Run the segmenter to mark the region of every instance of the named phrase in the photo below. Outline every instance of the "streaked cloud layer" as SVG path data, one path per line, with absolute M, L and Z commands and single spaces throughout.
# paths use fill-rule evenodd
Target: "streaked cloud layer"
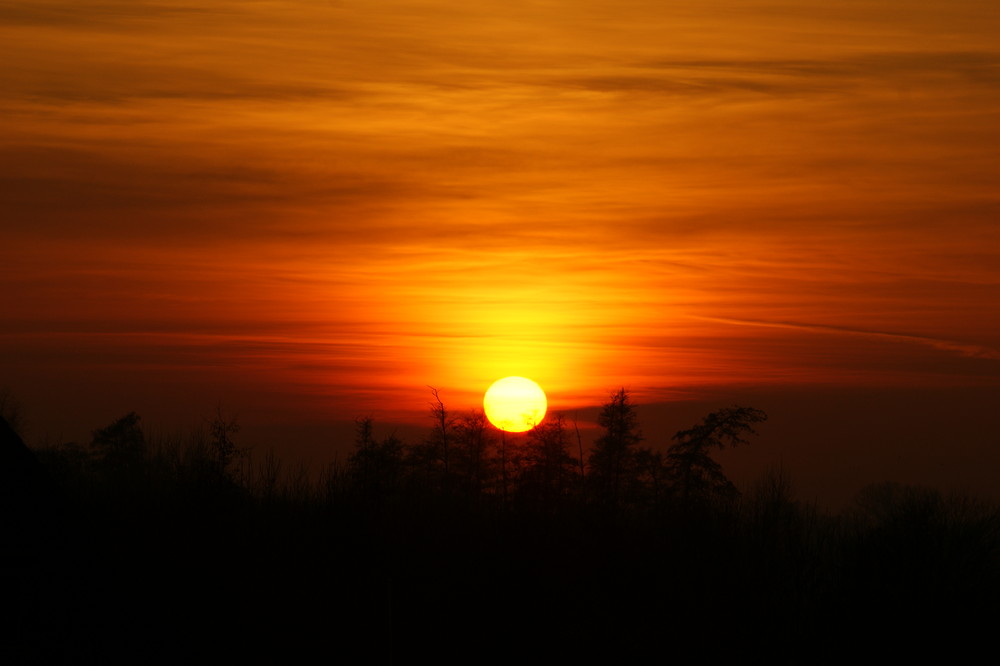
M 532 375 L 564 406 L 593 403 L 624 382 L 646 400 L 662 400 L 681 389 L 734 384 L 997 386 L 1000 382 L 1000 153 L 1000 7 L 990 2 L 680 2 L 231 1 L 5 2 L 0 14 L 4 59 L 0 87 L 5 125 L 0 153 L 1 357 L 12 385 L 71 386 L 64 398 L 102 377 L 99 390 L 130 392 L 136 383 L 200 387 L 194 393 L 251 396 L 348 416 L 394 403 L 402 414 L 425 409 L 424 384 L 435 384 L 466 406 L 498 375 Z

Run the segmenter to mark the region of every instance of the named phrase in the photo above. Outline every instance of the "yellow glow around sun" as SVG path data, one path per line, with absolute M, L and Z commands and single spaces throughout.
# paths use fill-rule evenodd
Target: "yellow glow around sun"
M 531 380 L 523 377 L 511 376 L 496 381 L 487 390 L 484 397 L 484 410 L 489 421 L 499 429 L 510 432 L 523 432 L 531 429 L 543 419 L 547 408 L 547 402 L 545 394 L 539 386 Z

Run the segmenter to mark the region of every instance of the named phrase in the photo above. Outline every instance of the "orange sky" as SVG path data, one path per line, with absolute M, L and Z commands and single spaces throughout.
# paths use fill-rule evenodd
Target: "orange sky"
M 998 393 L 1000 374 L 1000 7 L 993 0 L 812 2 L 514 1 L 198 0 L 13 0 L 0 7 L 0 102 L 5 130 L 0 136 L 0 380 L 45 427 L 74 412 L 91 429 L 132 408 L 167 420 L 222 400 L 243 410 L 245 420 L 299 416 L 348 420 L 369 411 L 386 420 L 423 419 L 430 383 L 461 410 L 475 404 L 492 380 L 511 373 L 533 377 L 548 390 L 553 410 L 599 404 L 613 386 L 627 385 L 643 403 L 668 401 L 721 387 L 950 387 Z

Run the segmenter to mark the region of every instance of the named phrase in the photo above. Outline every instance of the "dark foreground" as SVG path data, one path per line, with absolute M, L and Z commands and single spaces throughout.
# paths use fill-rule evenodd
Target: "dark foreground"
M 481 663 L 514 659 L 530 663 L 604 660 L 713 662 L 724 657 L 783 663 L 830 663 L 862 654 L 896 659 L 931 652 L 960 656 L 992 642 L 998 615 L 998 525 L 996 512 L 977 503 L 913 489 L 886 488 L 882 503 L 848 516 L 828 517 L 780 497 L 678 511 L 633 513 L 579 504 L 547 512 L 508 506 L 471 506 L 439 495 L 410 496 L 391 506 L 281 494 L 263 499 L 234 487 L 155 493 L 147 488 L 81 495 L 54 484 L 57 491 L 21 528 L 21 543 L 7 543 L 3 565 L 5 600 L 16 621 L 5 647 L 14 663 L 231 663 L 260 658 L 284 662 L 407 663 L 426 656 L 438 663 Z
M 31 453 L 7 430 L 3 467 L 0 572 L 6 616 L 0 664 L 342 663 L 346 664 L 611 663 L 835 663 L 935 656 L 964 661 L 993 649 L 1000 604 L 1000 511 L 973 498 L 889 484 L 867 488 L 852 509 L 831 516 L 792 499 L 788 478 L 774 472 L 740 496 L 684 495 L 636 465 L 631 485 L 596 487 L 568 462 L 546 476 L 543 456 L 506 459 L 488 483 L 473 474 L 440 473 L 388 440 L 377 449 L 361 427 L 358 454 L 317 481 L 281 473 L 274 459 L 233 474 L 225 430 L 213 450 L 161 447 L 153 451 L 133 436 L 108 441 L 139 441 L 135 450 L 105 444 L 109 429 L 97 431 L 91 449 L 69 446 Z

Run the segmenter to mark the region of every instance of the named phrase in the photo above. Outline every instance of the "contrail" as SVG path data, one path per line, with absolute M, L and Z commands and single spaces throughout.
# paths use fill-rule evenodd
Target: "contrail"
M 777 328 L 836 333 L 920 344 L 944 351 L 954 352 L 967 357 L 994 360 L 1000 360 L 1000 352 L 990 347 L 930 337 L 881 331 L 877 331 L 838 326 L 793 322 L 727 318 L 692 315 L 693 318 L 737 325 Z

